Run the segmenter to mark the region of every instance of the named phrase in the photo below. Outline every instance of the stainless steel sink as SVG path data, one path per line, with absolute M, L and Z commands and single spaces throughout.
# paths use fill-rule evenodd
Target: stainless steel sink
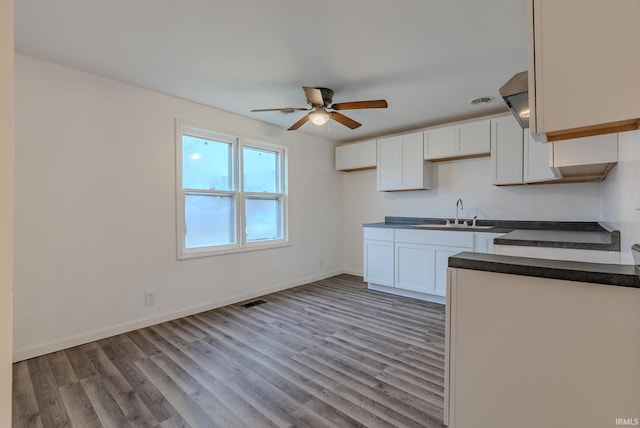
M 411 227 L 420 228 L 430 228 L 428 229 L 435 228 L 440 229 L 461 230 L 475 230 L 490 229 L 496 226 L 475 226 L 460 224 L 457 225 L 453 224 L 416 224 Z

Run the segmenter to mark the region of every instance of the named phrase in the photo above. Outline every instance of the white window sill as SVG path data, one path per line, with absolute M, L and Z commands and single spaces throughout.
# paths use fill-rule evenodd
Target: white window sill
M 247 252 L 259 251 L 278 248 L 289 247 L 290 243 L 284 240 L 279 240 L 275 242 L 265 243 L 254 243 L 246 244 L 243 247 L 227 248 L 216 250 L 207 249 L 203 250 L 189 250 L 178 255 L 177 259 L 180 260 L 217 256 Z

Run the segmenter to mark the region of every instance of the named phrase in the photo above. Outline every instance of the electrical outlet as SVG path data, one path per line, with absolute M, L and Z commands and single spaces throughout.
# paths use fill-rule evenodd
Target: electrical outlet
M 319 263 L 319 268 L 323 268 L 324 266 L 324 259 L 322 258 L 320 258 Z
M 145 291 L 145 306 L 151 306 L 156 304 L 156 290 L 149 290 Z

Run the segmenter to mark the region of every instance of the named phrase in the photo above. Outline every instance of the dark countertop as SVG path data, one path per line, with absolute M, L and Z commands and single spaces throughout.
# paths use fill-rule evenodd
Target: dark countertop
M 467 252 L 463 252 L 449 257 L 448 267 L 508 274 L 592 283 L 636 288 L 640 288 L 640 269 L 630 265 L 607 264 L 552 260 Z
M 488 228 L 459 227 L 453 226 L 445 228 L 436 225 L 443 225 L 448 219 L 452 224 L 454 219 L 436 218 L 394 217 L 386 216 L 385 222 L 364 224 L 364 227 L 420 229 L 498 233 L 504 233 L 504 235 L 494 239 L 494 244 L 541 247 L 611 251 L 620 251 L 620 232 L 605 223 L 597 222 L 567 222 L 537 221 L 491 220 L 477 220 L 477 226 L 493 226 Z M 424 225 L 435 225 L 432 228 Z

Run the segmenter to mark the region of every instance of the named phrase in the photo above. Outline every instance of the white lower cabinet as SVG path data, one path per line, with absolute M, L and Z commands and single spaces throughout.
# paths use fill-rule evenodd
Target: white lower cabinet
M 474 237 L 473 251 L 477 253 L 494 254 L 494 239 L 498 237 L 503 235 L 503 233 L 475 232 Z
M 433 294 L 434 290 L 433 280 L 435 276 L 434 267 L 434 251 L 433 247 L 425 245 L 406 243 L 395 243 L 395 287 L 402 289 L 409 290 L 417 292 Z
M 435 266 L 434 293 L 442 296 L 446 296 L 447 282 L 448 258 L 462 251 L 473 251 L 469 248 L 444 248 L 440 247 L 435 249 Z
M 473 251 L 473 232 L 426 230 L 398 229 L 395 235 L 395 287 L 402 289 L 439 296 L 446 296 L 446 275 L 448 264 L 448 257 L 463 251 Z
M 446 296 L 446 289 L 448 257 L 464 251 L 471 251 L 471 248 L 458 247 L 443 247 L 419 244 L 395 243 L 395 250 L 395 287 L 406 290 L 441 296 Z
M 395 229 L 373 228 L 364 228 L 364 280 L 369 283 L 369 288 L 415 297 L 430 295 L 442 297 L 446 296 L 446 289 L 448 258 L 452 255 L 465 251 L 474 251 L 474 232 L 403 229 Z
M 368 228 L 364 228 L 364 243 L 363 247 L 364 253 L 364 281 L 391 287 L 394 287 L 394 229 Z

